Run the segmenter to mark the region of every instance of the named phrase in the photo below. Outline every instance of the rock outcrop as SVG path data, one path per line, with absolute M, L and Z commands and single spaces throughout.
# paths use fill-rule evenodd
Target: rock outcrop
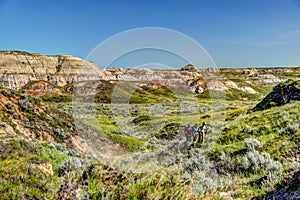
M 300 195 L 300 171 L 294 174 L 294 175 L 290 180 L 286 181 L 284 181 L 283 187 L 280 188 L 276 191 L 268 194 L 265 199 L 268 200 L 272 200 L 291 199 L 299 199 Z
M 181 69 L 181 71 L 196 72 L 200 71 L 194 66 L 195 65 L 189 64 L 187 65 Z
M 0 108 L 1 112 L 0 127 L 0 142 L 11 139 L 11 137 L 21 138 L 29 142 L 36 140 L 54 144 L 65 144 L 69 148 L 74 150 L 81 155 L 87 155 L 87 154 L 95 156 L 106 155 L 121 155 L 124 151 L 124 149 L 120 147 L 120 145 L 100 135 L 98 131 L 88 126 L 77 120 L 74 120 L 73 116 L 48 105 L 44 104 L 33 97 L 29 96 L 18 91 L 7 89 L 0 89 Z M 42 163 L 37 163 L 33 166 L 50 175 L 53 174 L 52 167 L 47 161 Z
M 197 93 L 201 93 L 208 89 L 211 90 L 221 90 L 223 91 L 233 89 L 255 94 L 257 92 L 250 86 L 253 84 L 258 85 L 265 85 L 272 86 L 284 80 L 276 75 L 279 73 L 290 73 L 292 69 L 218 69 L 214 68 L 202 69 L 197 69 L 194 65 L 189 64 L 179 70 L 138 69 L 116 68 L 101 68 L 94 63 L 72 56 L 65 55 L 49 56 L 38 54 L 31 54 L 26 52 L 14 51 L 0 51 L 0 85 L 12 89 L 20 89 L 30 82 L 42 80 L 54 85 L 62 87 L 72 83 L 103 80 L 112 81 L 127 81 L 145 84 L 160 84 L 164 86 L 171 86 L 184 85 L 188 86 L 191 91 Z M 226 76 L 232 74 L 236 75 L 229 77 Z M 244 84 L 238 84 L 242 81 Z
M 34 96 L 52 95 L 63 95 L 64 93 L 59 87 L 45 81 L 37 81 L 35 82 L 31 82 L 23 87 L 26 90 L 27 94 Z
M 41 80 L 46 81 L 57 86 L 64 86 L 71 83 L 75 83 L 84 81 L 99 80 L 112 80 L 121 81 L 144 82 L 153 82 L 161 84 L 165 86 L 185 84 L 189 85 L 189 82 L 194 82 L 191 88 L 194 92 L 204 92 L 205 84 L 204 78 L 197 68 L 192 65 L 188 65 L 182 70 L 160 70 L 138 69 L 133 69 L 111 68 L 104 69 L 91 62 L 89 62 L 73 56 L 64 55 L 52 56 L 47 56 L 40 54 L 31 54 L 26 52 L 14 51 L 2 51 L 0 54 L 0 86 L 2 86 L 13 89 L 19 89 L 32 81 L 36 81 Z
M 30 81 L 43 80 L 59 86 L 63 86 L 70 83 L 74 82 L 90 80 L 94 80 L 101 79 L 102 74 L 100 68 L 94 63 L 85 61 L 79 58 L 72 56 L 63 55 L 55 56 L 47 56 L 40 54 L 30 54 L 25 52 L 11 51 L 2 51 L 0 54 L 0 85 L 6 87 L 13 89 L 18 89 L 25 85 Z
M 274 87 L 273 91 L 266 96 L 262 101 L 253 108 L 250 112 L 263 110 L 268 109 L 275 106 L 280 106 L 289 103 L 295 102 L 300 100 L 300 81 L 293 81 L 289 80 L 285 82 L 278 85 Z
M 230 69 L 224 69 L 221 71 L 222 75 L 226 77 L 226 75 L 231 73 L 236 75 L 235 79 L 240 79 L 240 78 L 244 81 L 249 84 L 265 85 L 269 85 L 273 86 L 285 80 L 286 79 L 282 78 L 282 74 L 287 73 L 293 73 L 293 70 L 286 68 L 274 68 L 270 69 L 260 68 L 256 68 L 236 69 L 232 69 L 228 68 Z M 297 69 L 296 67 L 295 70 Z

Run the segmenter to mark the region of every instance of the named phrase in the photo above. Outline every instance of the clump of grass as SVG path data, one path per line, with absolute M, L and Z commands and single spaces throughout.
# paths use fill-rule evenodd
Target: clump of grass
M 150 116 L 146 115 L 141 115 L 137 117 L 132 121 L 135 125 L 140 125 L 142 123 L 149 122 L 151 120 Z
M 173 122 L 165 124 L 163 128 L 159 131 L 161 132 L 155 134 L 155 137 L 159 139 L 171 140 L 178 136 L 179 133 L 180 123 Z
M 106 133 L 109 138 L 118 143 L 127 149 L 132 152 L 137 151 L 138 151 L 142 148 L 141 147 L 145 145 L 145 142 L 142 140 L 134 137 L 119 135 L 111 133 Z
M 112 199 L 178 199 L 190 199 L 192 195 L 190 188 L 186 184 L 178 182 L 179 174 L 174 173 L 166 171 L 157 171 L 149 173 L 138 174 L 126 172 L 121 173 L 110 168 L 106 166 L 100 165 L 92 165 L 84 174 L 85 179 L 89 180 L 89 192 L 90 198 L 99 199 L 103 198 Z
M 295 123 L 291 123 L 293 124 L 288 124 L 287 126 L 283 128 L 278 131 L 279 135 L 293 135 L 298 133 L 299 129 L 299 124 Z
M 45 102 L 53 102 L 57 103 L 64 102 L 71 102 L 72 100 L 72 96 L 67 94 L 60 95 L 58 94 L 53 94 L 49 95 L 43 95 L 39 97 Z

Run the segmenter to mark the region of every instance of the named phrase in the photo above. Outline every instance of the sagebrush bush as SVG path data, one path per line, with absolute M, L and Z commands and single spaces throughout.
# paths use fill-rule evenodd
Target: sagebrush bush
M 210 173 L 204 171 L 197 173 L 197 177 L 193 180 L 195 181 L 193 185 L 192 185 L 194 192 L 196 192 L 198 194 L 205 194 L 203 193 L 219 190 L 227 190 L 231 188 L 232 186 L 232 182 L 230 177 L 224 176 L 219 175 L 216 171 L 213 170 L 209 172 Z
M 5 105 L 7 109 L 9 109 L 10 110 L 14 108 L 14 104 L 10 103 L 12 102 L 7 102 L 9 103 L 5 103 L 7 104 Z
M 54 130 L 54 132 L 55 136 L 56 136 L 61 139 L 67 139 L 69 136 L 70 135 L 63 130 L 64 129 L 58 128 Z
M 14 112 L 13 115 L 14 120 L 15 119 L 19 119 L 20 117 L 20 115 L 18 113 Z
M 237 168 L 237 163 L 236 158 L 228 157 L 226 155 L 223 151 L 220 154 L 220 160 L 218 162 L 214 163 L 214 167 L 220 175 L 221 174 L 230 174 L 235 172 Z
M 276 172 L 280 172 L 282 168 L 282 166 L 280 162 L 272 160 L 271 155 L 265 152 L 261 153 L 257 152 L 259 151 L 253 150 L 252 151 L 248 151 L 242 158 L 241 165 L 242 169 L 245 170 L 250 173 L 256 173 L 261 171 L 264 170 L 267 172 L 273 173 Z
M 299 129 L 299 124 L 295 123 L 291 123 L 289 124 L 285 127 L 279 130 L 279 135 L 288 135 L 297 134 Z
M 271 161 L 267 163 L 266 170 L 267 173 L 269 174 L 273 174 L 277 172 L 281 172 L 282 170 L 282 164 L 278 161 L 271 160 Z
M 82 173 L 84 169 L 90 165 L 92 161 L 91 162 L 91 158 L 88 157 L 84 158 L 75 157 L 71 157 L 63 161 L 59 166 L 58 172 L 59 176 L 63 176 L 68 174 L 69 172 Z
M 149 139 L 146 143 L 146 148 L 152 150 L 153 150 L 159 147 L 160 146 L 159 142 L 161 142 L 155 137 L 153 137 Z
M 0 127 L 7 128 L 8 126 L 6 122 L 1 122 Z
M 28 101 L 30 100 L 27 99 L 20 99 L 19 102 L 20 107 L 25 110 L 28 110 L 34 106 Z
M 283 150 L 284 150 L 289 146 L 289 142 L 287 141 L 283 141 L 280 145 L 280 149 Z
M 257 139 L 253 138 L 249 138 L 245 139 L 245 147 L 247 150 L 248 151 L 252 151 L 258 149 L 259 149 L 263 146 L 262 145 Z
M 184 172 L 181 176 L 179 181 L 181 182 L 188 183 L 192 180 L 192 177 L 190 173 L 186 172 Z
M 256 128 L 252 128 L 251 126 L 245 126 L 241 131 L 242 133 L 253 134 L 251 135 L 256 135 L 258 132 Z
M 206 161 L 205 157 L 203 156 L 199 156 L 201 157 L 195 157 L 188 159 L 184 159 L 182 165 L 183 163 L 183 172 L 188 172 L 192 174 L 194 174 L 196 172 L 202 171 L 206 169 L 208 167 Z
M 51 142 L 49 145 L 50 148 L 54 149 L 63 153 L 67 155 L 74 156 L 78 154 L 76 150 L 67 148 L 66 144 L 65 143 L 61 143 Z
M 279 180 L 282 169 L 282 166 L 280 162 L 276 161 L 269 162 L 266 168 L 266 176 L 262 181 L 261 186 L 265 188 L 271 187 L 271 186 Z

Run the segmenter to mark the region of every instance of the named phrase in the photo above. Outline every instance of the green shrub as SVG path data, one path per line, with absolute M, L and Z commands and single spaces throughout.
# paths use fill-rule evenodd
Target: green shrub
M 124 147 L 128 149 L 128 150 L 133 152 L 136 151 L 140 150 L 141 147 L 145 144 L 143 140 L 136 138 L 128 136 L 119 135 L 111 133 L 107 133 L 107 136 Z
M 254 138 L 249 138 L 245 139 L 245 147 L 247 150 L 248 151 L 253 151 L 257 149 L 260 149 L 262 146 L 263 145 L 259 142 L 261 141 L 259 141 Z
M 137 117 L 132 121 L 134 124 L 135 125 L 139 125 L 143 123 L 147 122 L 151 120 L 150 116 L 146 115 L 141 115 Z
M 43 101 L 48 102 L 54 102 L 58 103 L 63 102 L 71 102 L 72 100 L 72 96 L 70 95 L 63 95 L 53 94 L 51 95 L 43 95 L 40 97 Z
M 59 166 L 58 171 L 58 175 L 61 176 L 67 175 L 69 172 L 73 172 L 81 174 L 85 168 L 86 168 L 90 165 L 92 161 L 88 157 L 84 158 L 75 157 L 71 157 L 63 161 Z
M 293 124 L 288 124 L 288 127 L 287 125 L 284 129 L 283 127 L 280 131 L 279 129 L 279 133 L 278 131 L 279 135 L 290 135 L 297 134 L 299 130 L 299 124 L 295 123 L 291 123 Z
M 180 123 L 172 122 L 171 123 L 167 123 L 160 131 L 160 132 L 155 134 L 154 136 L 159 139 L 162 139 L 171 140 L 178 136 L 179 132 Z

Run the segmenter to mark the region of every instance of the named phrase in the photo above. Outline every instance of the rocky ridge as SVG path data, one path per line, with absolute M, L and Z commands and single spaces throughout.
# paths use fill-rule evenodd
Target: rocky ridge
M 0 115 L 1 119 L 0 126 L 0 137 L 3 138 L 7 137 L 8 135 L 25 139 L 27 141 L 39 140 L 49 143 L 63 143 L 67 145 L 67 147 L 71 148 L 81 155 L 86 155 L 101 156 L 105 153 L 107 156 L 107 152 L 114 147 L 113 153 L 120 154 L 124 150 L 117 144 L 116 144 L 104 137 L 99 137 L 99 131 L 93 129 L 74 119 L 73 116 L 59 110 L 46 104 L 42 103 L 40 99 L 17 91 L 6 89 L 0 89 Z
M 73 82 L 90 80 L 99 79 L 101 78 L 101 72 L 98 66 L 91 62 L 88 62 L 76 57 L 72 56 L 63 55 L 53 56 L 47 56 L 40 54 L 31 54 L 24 52 L 8 51 L 0 52 L 0 85 L 13 89 L 18 89 L 25 85 L 31 81 L 41 80 L 48 81 L 53 84 L 60 86 L 62 86 Z
M 300 186 L 299 188 L 300 182 L 300 171 L 299 171 L 295 173 L 292 178 L 288 180 L 284 180 L 284 183 L 283 183 L 281 188 L 277 189 L 278 190 L 272 193 L 271 191 L 265 198 L 266 200 L 270 200 L 289 199 L 299 199 L 300 195 Z
M 262 101 L 253 108 L 250 112 L 253 112 L 268 109 L 274 106 L 280 106 L 289 103 L 295 102 L 300 100 L 300 81 L 293 81 L 289 80 L 287 81 L 278 85 L 274 87 L 273 91 L 266 96 Z
M 165 86 L 170 85 L 186 84 L 186 81 L 192 80 L 192 88 L 196 91 L 201 91 L 204 89 L 196 89 L 199 87 L 205 88 L 204 78 L 200 72 L 188 70 L 182 71 L 155 70 L 143 69 L 130 69 L 112 68 L 104 69 L 91 62 L 89 62 L 73 56 L 64 55 L 52 56 L 47 56 L 40 54 L 32 54 L 24 52 L 14 51 L 2 51 L 0 54 L 0 85 L 12 89 L 19 89 L 32 81 L 42 80 L 58 86 L 64 86 L 71 83 L 94 80 L 106 80 L 129 81 L 152 82 L 159 83 Z
M 179 70 L 162 70 L 138 69 L 116 68 L 101 68 L 92 62 L 86 61 L 77 57 L 65 55 L 49 56 L 17 51 L 0 51 L 0 85 L 12 89 L 19 89 L 32 81 L 42 80 L 61 87 L 73 83 L 95 80 L 122 81 L 139 82 L 143 84 L 149 84 L 156 83 L 164 86 L 177 85 L 187 85 L 194 93 L 203 93 L 206 89 L 219 90 L 224 90 L 235 89 L 255 94 L 256 92 L 251 86 L 252 84 L 267 85 L 275 85 L 285 79 L 276 76 L 277 73 L 290 73 L 284 69 L 215 69 L 211 68 L 207 69 L 198 69 L 194 66 L 190 64 Z M 249 85 L 243 86 L 232 80 L 227 80 L 230 73 L 242 76 L 242 80 Z

